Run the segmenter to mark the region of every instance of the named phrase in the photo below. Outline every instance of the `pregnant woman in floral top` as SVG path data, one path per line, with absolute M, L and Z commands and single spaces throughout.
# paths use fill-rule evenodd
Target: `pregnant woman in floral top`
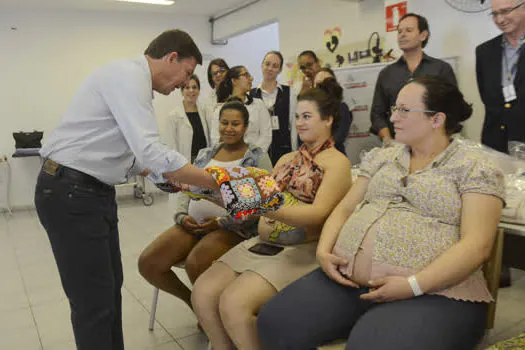
M 396 130 L 396 140 L 402 143 L 391 147 L 372 150 L 362 162 L 358 179 L 352 188 L 326 221 L 317 249 L 317 257 L 321 267 L 286 288 L 264 306 L 258 316 L 258 329 L 264 349 L 311 349 L 339 338 L 348 338 L 347 348 L 354 350 L 421 350 L 472 350 L 484 334 L 488 304 L 492 300 L 481 271 L 482 264 L 490 255 L 503 203 L 504 188 L 502 172 L 481 155 L 452 140 L 451 135 L 461 130 L 460 122 L 469 118 L 473 110 L 456 87 L 436 78 L 426 77 L 409 82 L 400 92 L 391 119 Z

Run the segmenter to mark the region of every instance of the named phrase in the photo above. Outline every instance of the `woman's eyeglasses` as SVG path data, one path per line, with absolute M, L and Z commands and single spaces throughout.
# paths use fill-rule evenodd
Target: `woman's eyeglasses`
M 220 68 L 220 69 L 216 71 L 211 73 L 212 77 L 216 77 L 217 75 L 222 74 L 226 72 L 226 69 L 222 68 Z
M 307 63 L 299 66 L 299 69 L 304 72 L 307 69 L 311 69 L 315 63 L 316 62 L 309 62 Z
M 396 112 L 403 118 L 405 118 L 409 115 L 407 114 L 413 112 L 426 113 L 439 113 L 436 111 L 430 110 L 414 109 L 410 109 L 403 107 L 398 107 L 394 105 L 390 108 L 392 114 L 396 113 Z
M 241 73 L 240 72 L 239 77 L 243 76 L 249 79 L 253 76 L 248 72 L 243 72 L 245 73 Z

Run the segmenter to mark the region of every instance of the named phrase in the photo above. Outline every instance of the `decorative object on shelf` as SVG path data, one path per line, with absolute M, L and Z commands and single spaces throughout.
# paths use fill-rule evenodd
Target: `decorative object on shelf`
M 325 43 L 326 46 L 328 50 L 332 53 L 334 53 L 338 46 L 342 35 L 342 31 L 340 26 L 335 26 L 334 28 L 330 29 L 326 29 L 324 33 Z

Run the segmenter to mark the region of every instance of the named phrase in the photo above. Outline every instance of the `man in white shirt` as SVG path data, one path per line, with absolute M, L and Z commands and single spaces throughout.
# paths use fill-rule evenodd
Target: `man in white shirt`
M 144 54 L 137 58 L 113 62 L 94 71 L 82 84 L 57 127 L 40 152 L 45 161 L 37 181 L 35 203 L 40 220 L 49 237 L 65 293 L 70 301 L 71 318 L 78 350 L 124 350 L 122 330 L 121 304 L 121 289 L 123 278 L 119 242 L 114 184 L 125 183 L 129 177 L 149 169 L 153 182 L 179 181 L 204 187 L 216 188 L 214 181 L 204 171 L 193 166 L 180 154 L 160 143 L 152 102 L 154 91 L 166 95 L 187 83 L 197 63 L 202 65 L 202 55 L 190 36 L 181 30 L 171 30 L 163 33 L 151 42 Z

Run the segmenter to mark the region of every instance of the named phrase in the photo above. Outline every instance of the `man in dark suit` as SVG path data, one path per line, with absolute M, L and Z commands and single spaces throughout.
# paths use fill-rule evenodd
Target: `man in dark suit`
M 492 0 L 492 17 L 495 23 L 503 33 L 495 38 L 483 43 L 476 48 L 476 71 L 479 91 L 486 110 L 482 134 L 482 143 L 496 150 L 507 153 L 509 152 L 508 141 L 518 141 L 525 142 L 525 11 L 525 0 Z M 511 285 L 510 271 L 508 266 L 503 266 L 500 279 L 500 287 L 506 287 Z
M 525 20 L 525 0 L 492 0 L 492 17 L 495 23 L 501 30 L 502 34 L 476 47 L 476 67 L 478 87 L 486 112 L 482 133 L 482 143 L 496 150 L 508 153 L 508 141 L 518 141 L 525 142 Z

